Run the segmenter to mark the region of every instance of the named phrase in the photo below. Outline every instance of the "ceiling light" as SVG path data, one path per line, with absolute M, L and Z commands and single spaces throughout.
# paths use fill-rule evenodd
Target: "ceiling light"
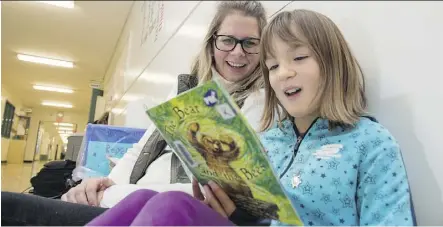
M 70 9 L 74 8 L 74 1 L 37 1 L 39 2 L 48 4 L 60 7 L 66 8 L 70 8 Z
M 20 60 L 24 61 L 29 62 L 44 64 L 55 66 L 71 68 L 73 68 L 73 62 L 60 60 L 46 58 L 28 55 L 21 54 L 17 54 L 17 58 Z
M 65 133 L 59 132 L 60 136 L 68 137 L 69 136 L 73 134 L 74 133 Z
M 69 126 L 67 127 L 71 126 L 71 127 L 75 124 L 69 123 L 54 123 L 54 125 L 61 126 Z
M 73 90 L 72 89 L 62 88 L 53 87 L 38 85 L 34 85 L 33 88 L 37 90 L 50 91 L 54 92 L 67 93 L 73 93 Z
M 42 105 L 47 106 L 59 107 L 64 108 L 70 108 L 74 107 L 70 104 L 58 103 L 46 101 L 44 101 L 43 103 L 42 101 Z
M 57 129 L 60 131 L 64 131 L 68 130 L 73 131 L 73 128 L 71 127 L 58 127 Z

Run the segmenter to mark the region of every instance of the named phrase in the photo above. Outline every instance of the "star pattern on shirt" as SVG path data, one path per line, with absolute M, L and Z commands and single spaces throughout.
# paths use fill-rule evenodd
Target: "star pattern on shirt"
M 376 182 L 376 176 L 372 174 L 367 174 L 367 176 L 365 178 L 364 183 L 371 184 L 375 184 Z
M 340 178 L 333 178 L 331 182 L 331 185 L 337 188 L 338 187 L 342 184 L 341 183 Z
M 347 195 L 343 196 L 345 197 L 340 198 L 340 202 L 341 201 L 343 206 L 341 207 L 346 208 L 353 208 L 353 200 Z
M 382 192 L 376 192 L 375 195 L 375 200 L 382 200 L 387 196 Z
M 336 130 L 329 134 L 322 132 L 314 125 L 307 134 L 313 137 L 303 141 L 293 162 L 282 180 L 285 189 L 290 190 L 289 197 L 296 205 L 300 215 L 305 225 L 346 225 L 350 226 L 359 225 L 367 225 L 377 223 L 379 219 L 383 224 L 387 224 L 388 218 L 392 225 L 403 224 L 408 225 L 412 222 L 407 204 L 402 204 L 397 200 L 392 200 L 392 194 L 409 192 L 402 182 L 407 182 L 402 171 L 401 155 L 393 137 L 389 143 L 390 134 L 378 127 L 378 123 L 374 123 L 375 128 L 367 130 L 354 131 L 353 129 L 348 129 L 346 135 L 335 137 Z M 272 165 L 281 166 L 281 171 L 289 166 L 289 159 L 283 160 L 284 155 L 292 155 L 293 148 L 285 144 L 281 146 L 268 143 L 264 145 L 270 150 L 279 150 L 279 156 L 274 151 L 269 158 L 274 161 Z M 319 158 L 312 155 L 316 150 L 321 149 L 321 144 L 343 144 L 348 151 L 341 150 L 341 157 L 331 157 Z M 306 172 L 303 176 L 303 182 L 294 190 L 288 181 L 302 170 Z M 384 210 L 397 211 L 392 217 L 386 217 Z M 380 153 L 372 153 L 377 149 Z M 291 151 L 285 152 L 288 148 Z
M 315 144 L 313 143 L 311 143 L 306 147 L 310 150 L 312 150 L 315 146 Z
M 387 173 L 390 169 L 390 165 L 384 165 L 381 169 L 382 173 Z
M 331 199 L 331 195 L 330 194 L 326 194 L 324 193 L 323 192 L 322 197 L 320 200 L 324 202 L 326 204 L 332 201 Z
M 297 154 L 296 161 L 298 163 L 305 163 L 306 161 L 305 156 L 302 154 L 298 155 Z
M 350 187 L 354 187 L 355 184 L 353 180 L 349 180 L 348 185 Z
M 350 163 L 354 161 L 352 155 L 351 157 L 350 155 L 346 157 L 345 162 Z
M 376 213 L 372 213 L 372 219 L 377 222 L 380 222 L 381 220 L 381 216 L 379 212 L 374 212 Z
M 351 138 L 355 139 L 360 136 L 360 133 L 356 132 L 355 132 L 351 134 Z
M 370 134 L 368 129 L 366 129 L 364 130 L 365 136 L 369 136 Z
M 311 183 L 307 182 L 302 186 L 303 194 L 308 194 L 312 195 L 314 187 L 315 186 L 313 186 L 309 184 Z
M 372 142 L 372 148 L 375 149 L 379 147 L 380 147 L 383 142 L 380 138 L 377 137 L 374 141 L 370 141 Z
M 312 175 L 316 174 L 316 170 L 315 169 L 311 169 L 310 174 Z
M 361 144 L 356 148 L 358 149 L 358 153 L 364 158 L 366 158 L 366 157 L 368 153 L 368 148 L 366 144 Z
M 391 151 L 388 153 L 388 157 L 393 161 L 394 161 L 398 158 L 397 153 L 396 151 Z
M 405 212 L 404 211 L 408 203 L 407 202 L 403 202 L 399 204 L 398 204 L 394 210 L 394 214 Z
M 340 163 L 341 162 L 339 162 L 334 159 L 331 161 L 326 162 L 328 163 L 328 169 L 332 169 L 337 170 L 337 168 Z
M 325 215 L 324 211 L 323 213 L 318 207 L 316 210 L 311 213 L 317 218 L 321 220 L 323 220 L 323 218 Z
M 334 208 L 333 206 L 332 210 L 332 214 L 333 214 L 337 216 L 341 215 L 340 214 L 340 209 L 338 208 Z

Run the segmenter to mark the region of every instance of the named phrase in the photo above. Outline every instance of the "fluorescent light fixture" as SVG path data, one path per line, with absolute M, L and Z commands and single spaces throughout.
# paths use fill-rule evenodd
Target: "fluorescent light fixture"
M 67 93 L 73 93 L 73 90 L 72 89 L 62 88 L 53 87 L 40 85 L 34 85 L 33 88 L 37 90 L 50 91 L 54 92 Z
M 59 126 L 73 127 L 75 125 L 71 123 L 56 123 L 58 122 L 54 123 L 54 125 Z
M 21 54 L 17 54 L 17 58 L 20 60 L 28 62 L 44 64 L 49 65 L 62 67 L 73 68 L 73 62 L 60 60 L 46 58 L 28 55 Z
M 74 1 L 37 1 L 39 2 L 48 4 L 60 7 L 66 8 L 70 8 L 70 9 L 74 8 L 75 4 L 74 6 Z
M 59 135 L 62 136 L 68 137 L 69 136 L 73 134 L 72 132 L 68 133 L 59 132 Z
M 73 128 L 71 127 L 58 127 L 57 129 L 60 131 L 64 131 L 68 130 L 69 131 L 73 131 Z
M 48 106 L 58 107 L 65 108 L 72 108 L 74 107 L 70 104 L 59 103 L 53 102 L 45 101 L 41 103 L 43 104 L 41 105 Z

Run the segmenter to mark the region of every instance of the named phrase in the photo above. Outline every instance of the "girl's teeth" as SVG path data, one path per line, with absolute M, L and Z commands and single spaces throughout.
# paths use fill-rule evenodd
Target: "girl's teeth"
M 246 65 L 247 64 L 237 64 L 232 62 L 228 62 L 229 65 L 235 67 L 242 67 Z
M 288 95 L 290 95 L 298 92 L 302 89 L 299 88 L 295 88 L 291 89 L 284 92 Z

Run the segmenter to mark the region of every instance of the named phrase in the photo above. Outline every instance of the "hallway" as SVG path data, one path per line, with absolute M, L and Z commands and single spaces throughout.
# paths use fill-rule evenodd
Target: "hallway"
M 1 190 L 3 191 L 18 192 L 22 192 L 28 189 L 31 185 L 30 181 L 31 177 L 35 176 L 38 172 L 43 166 L 47 161 L 37 161 L 33 163 L 13 164 L 1 163 Z

